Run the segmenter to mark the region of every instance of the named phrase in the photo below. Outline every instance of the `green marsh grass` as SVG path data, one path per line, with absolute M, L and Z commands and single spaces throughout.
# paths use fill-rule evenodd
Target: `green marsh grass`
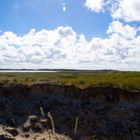
M 140 90 L 140 72 L 114 72 L 107 71 L 103 72 L 64 72 L 44 73 L 4 73 L 0 73 L 0 82 L 9 83 L 17 83 L 30 84 L 42 82 L 49 82 L 63 84 L 72 84 L 77 86 L 81 88 L 85 88 L 91 85 L 114 85 L 123 88 L 132 89 L 136 89 Z

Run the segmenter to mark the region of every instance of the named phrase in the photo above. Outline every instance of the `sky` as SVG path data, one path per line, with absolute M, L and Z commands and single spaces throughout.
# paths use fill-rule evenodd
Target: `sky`
M 140 0 L 0 0 L 0 68 L 32 68 L 69 69 L 108 69 L 132 71 L 140 71 Z

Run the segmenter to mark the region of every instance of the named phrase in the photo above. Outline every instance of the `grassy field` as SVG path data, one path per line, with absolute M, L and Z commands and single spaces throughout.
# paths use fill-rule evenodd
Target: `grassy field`
M 140 72 L 125 72 L 107 71 L 97 71 L 95 72 L 63 72 L 47 73 L 43 72 L 45 73 L 0 73 L 0 82 L 9 83 L 18 83 L 31 84 L 39 82 L 49 82 L 65 84 L 73 84 L 80 87 L 80 88 L 84 88 L 94 84 L 99 85 L 114 85 L 123 88 L 132 89 L 136 89 L 140 90 Z

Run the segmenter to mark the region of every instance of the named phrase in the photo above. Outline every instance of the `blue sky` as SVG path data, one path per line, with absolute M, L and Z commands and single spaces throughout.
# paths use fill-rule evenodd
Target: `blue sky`
M 131 1 L 127 0 L 114 0 L 113 2 L 109 0 L 42 0 L 1 0 L 0 4 L 0 59 L 1 67 L 6 68 L 14 68 L 18 66 L 18 68 L 30 67 L 33 68 L 67 68 L 90 69 L 109 69 L 132 70 L 140 70 L 140 62 L 138 61 L 140 53 L 140 13 L 139 15 L 140 7 L 140 0 L 135 0 Z
M 12 31 L 17 34 L 19 35 L 23 35 L 28 32 L 33 28 L 40 30 L 43 28 L 48 29 L 53 29 L 58 27 L 59 26 L 67 26 L 65 25 L 71 26 L 78 34 L 83 33 L 86 35 L 87 39 L 91 39 L 94 36 L 105 36 L 108 25 L 111 21 L 112 19 L 108 13 L 100 13 L 98 14 L 90 12 L 89 10 L 84 7 L 84 0 L 77 0 L 76 2 L 73 0 L 26 0 L 22 1 L 18 0 L 5 0 L 0 3 L 0 16 L 1 20 L 0 25 L 1 29 L 3 32 L 8 31 Z M 63 7 L 65 4 L 66 10 L 67 11 L 63 11 Z

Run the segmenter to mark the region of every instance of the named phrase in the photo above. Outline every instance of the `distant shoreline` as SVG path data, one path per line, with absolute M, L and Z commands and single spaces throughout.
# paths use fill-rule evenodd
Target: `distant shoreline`
M 36 73 L 43 72 L 47 72 L 45 73 L 54 72 L 86 72 L 93 73 L 91 72 L 98 73 L 102 73 L 106 72 L 104 73 L 109 72 L 140 72 L 140 71 L 124 71 L 120 70 L 106 69 L 91 70 L 89 69 L 4 69 L 0 68 L 0 73 L 5 73 L 10 72 L 11 73 L 18 72 L 23 73 L 21 72 L 25 73 L 23 72 L 27 73 L 25 72 L 29 73 L 29 72 L 33 73 L 38 72 Z
M 0 67 L 0 72 L 3 71 L 1 72 L 5 71 L 3 72 L 7 71 L 10 72 L 17 71 L 21 71 L 25 72 L 23 71 L 28 72 L 40 72 L 38 71 L 43 72 L 106 72 L 111 71 L 115 72 L 116 71 L 117 73 L 118 70 L 104 69 L 103 69 L 99 70 L 101 69 L 97 70 L 83 69 L 1 69 Z
M 0 70 L 0 73 L 25 73 L 23 72 L 28 73 L 36 73 L 43 72 L 47 73 L 52 72 L 59 72 L 57 71 L 53 71 L 49 70 L 51 71 L 47 71 L 43 70 L 45 71 L 41 70 L 43 71 L 39 70 Z

